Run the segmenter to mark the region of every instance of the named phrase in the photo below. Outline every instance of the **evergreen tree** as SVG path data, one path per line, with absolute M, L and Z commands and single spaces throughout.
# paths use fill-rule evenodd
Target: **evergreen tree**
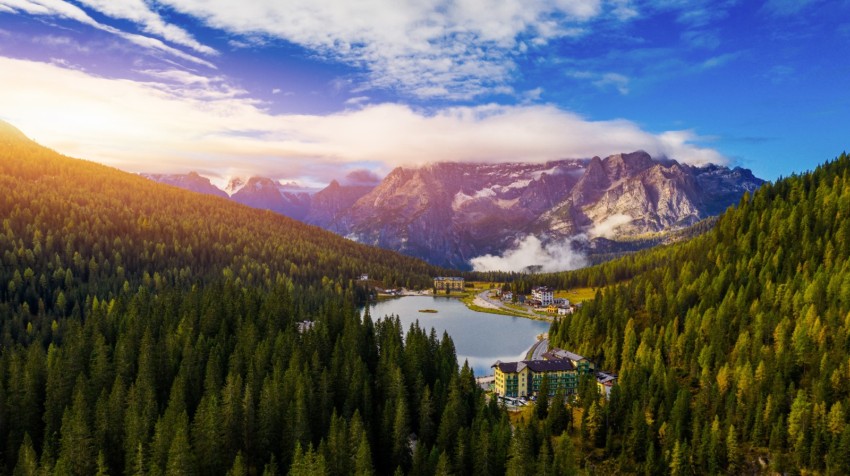
M 549 410 L 549 395 L 550 391 L 548 375 L 544 374 L 541 381 L 537 395 L 537 399 L 535 403 L 535 413 L 538 419 L 543 420 L 547 418 Z

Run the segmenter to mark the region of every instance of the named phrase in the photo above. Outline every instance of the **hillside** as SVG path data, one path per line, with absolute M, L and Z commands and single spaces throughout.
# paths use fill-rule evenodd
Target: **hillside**
M 186 192 L 88 162 L 67 158 L 34 144 L 9 125 L 0 124 L 0 295 L 0 474 L 335 474 L 387 474 L 396 471 L 432 474 L 455 459 L 455 446 L 485 445 L 492 452 L 473 458 L 464 453 L 457 469 L 479 462 L 503 473 L 510 432 L 503 410 L 486 403 L 467 366 L 459 370 L 452 339 L 413 326 L 404 336 L 398 320 L 361 318 L 355 304 L 363 290 L 353 280 L 364 271 L 388 284 L 429 285 L 431 274 L 441 271 L 417 260 L 362 245 L 273 213 L 250 209 L 223 199 Z M 412 452 L 408 443 L 410 433 L 417 434 L 419 451 Z
M 389 285 L 429 286 L 431 277 L 440 270 L 420 261 L 382 250 L 357 244 L 328 232 L 279 215 L 241 206 L 224 199 L 211 198 L 156 184 L 143 178 L 89 162 L 66 158 L 27 140 L 9 125 L 4 125 L 0 135 L 0 182 L 5 193 L 0 201 L 0 215 L 4 220 L 4 243 L 6 251 L 32 249 L 34 264 L 48 258 L 71 270 L 75 277 L 85 282 L 94 269 L 108 273 L 120 268 L 132 285 L 136 285 L 142 274 L 158 272 L 163 279 L 174 282 L 201 280 L 216 277 L 226 271 L 248 283 L 273 282 L 280 277 L 306 285 L 331 280 L 344 288 L 351 288 L 349 281 L 364 273 Z M 57 271 L 52 265 L 45 269 L 32 267 L 36 276 Z
M 786 178 L 744 197 L 737 208 L 725 212 L 711 231 L 686 243 L 647 251 L 593 268 L 557 275 L 536 277 L 523 285 L 545 282 L 561 286 L 598 286 L 616 283 L 577 313 L 552 326 L 551 342 L 596 358 L 602 367 L 619 373 L 621 383 L 609 405 L 584 402 L 583 436 L 587 438 L 585 453 L 609 467 L 659 474 L 791 472 L 846 474 L 850 465 L 850 358 L 850 163 L 850 157 L 844 155 L 808 174 Z M 588 414 L 606 423 L 595 428 Z

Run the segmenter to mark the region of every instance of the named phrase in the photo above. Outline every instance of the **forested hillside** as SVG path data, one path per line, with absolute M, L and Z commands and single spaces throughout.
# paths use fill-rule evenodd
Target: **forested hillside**
M 486 403 L 468 368 L 459 370 L 452 340 L 414 327 L 403 340 L 399 321 L 361 319 L 355 305 L 360 291 L 352 280 L 362 272 L 391 284 L 428 286 L 436 269 L 420 261 L 357 244 L 277 215 L 167 187 L 113 169 L 63 157 L 31 142 L 5 124 L 0 131 L 0 327 L 0 474 L 200 474 L 351 474 L 434 473 L 439 469 L 471 474 L 473 466 L 503 473 L 511 432 L 504 411 Z
M 609 286 L 579 312 L 552 326 L 552 342 L 598 360 L 601 367 L 620 373 L 619 385 L 609 403 L 583 402 L 583 435 L 590 460 L 607 460 L 606 467 L 654 474 L 739 473 L 777 471 L 846 474 L 850 468 L 850 263 L 850 158 L 846 154 L 808 174 L 786 178 L 744 197 L 737 208 L 728 210 L 710 232 L 686 243 L 641 253 L 593 268 L 535 279 L 561 285 Z

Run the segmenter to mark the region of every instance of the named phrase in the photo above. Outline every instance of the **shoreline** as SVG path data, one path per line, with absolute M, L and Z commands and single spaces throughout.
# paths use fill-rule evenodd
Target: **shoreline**
M 509 308 L 505 306 L 494 304 L 488 299 L 481 296 L 490 290 L 468 292 L 448 295 L 439 294 L 435 295 L 430 290 L 414 291 L 403 289 L 397 294 L 378 294 L 376 301 L 380 301 L 403 297 L 415 296 L 430 297 L 440 297 L 460 299 L 468 309 L 477 312 L 522 318 L 532 320 L 552 323 L 554 320 L 554 316 L 550 317 L 529 311 L 521 311 Z

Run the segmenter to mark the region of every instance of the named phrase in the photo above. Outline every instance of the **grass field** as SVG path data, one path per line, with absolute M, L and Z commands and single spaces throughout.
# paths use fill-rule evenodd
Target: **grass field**
M 565 298 L 569 299 L 571 303 L 578 303 L 593 299 L 595 297 L 596 291 L 601 288 L 593 288 L 588 287 L 584 288 L 575 288 L 568 290 L 555 291 L 555 298 Z

